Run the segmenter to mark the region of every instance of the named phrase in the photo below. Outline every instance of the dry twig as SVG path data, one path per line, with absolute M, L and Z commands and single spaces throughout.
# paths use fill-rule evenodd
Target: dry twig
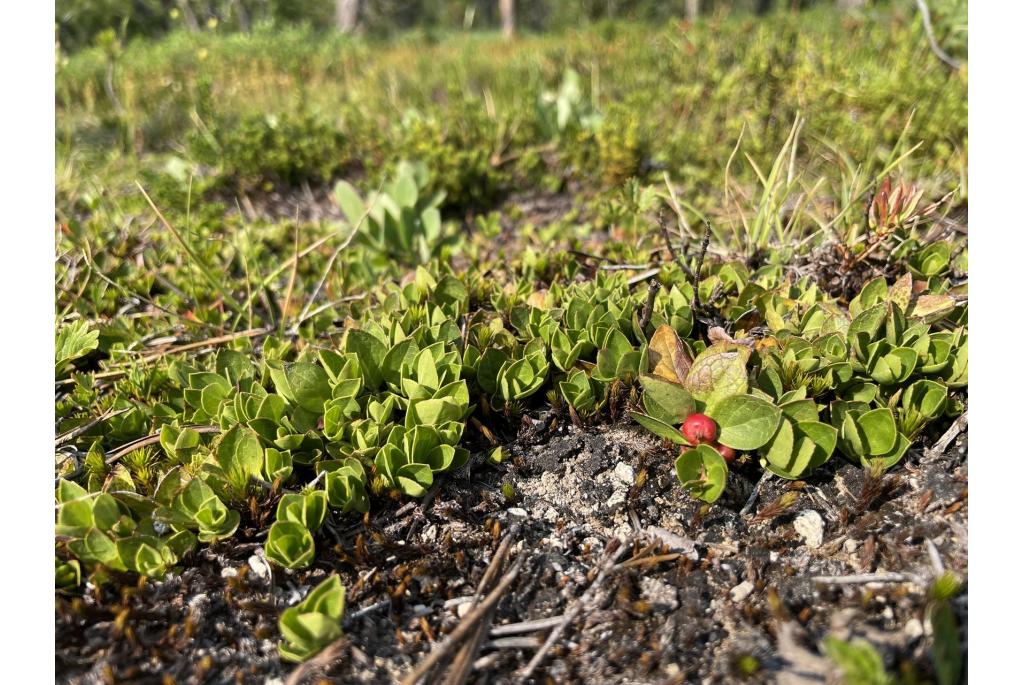
M 296 667 L 285 681 L 285 685 L 301 685 L 305 680 L 326 667 L 334 660 L 338 658 L 349 641 L 348 637 L 343 635 L 326 647 L 312 658 Z
M 924 28 L 931 50 L 941 61 L 954 70 L 959 70 L 961 66 L 959 62 L 947 53 L 938 45 L 931 22 L 930 12 L 927 3 L 923 0 L 916 0 L 917 6 L 921 14 Z
M 923 585 L 922 579 L 914 574 L 889 572 L 876 572 L 878 573 L 855 574 L 843 576 L 812 576 L 810 580 L 817 583 L 837 585 L 866 584 L 873 583 L 911 583 Z
M 930 448 L 926 448 L 924 456 L 920 463 L 929 463 L 937 460 L 943 456 L 952 441 L 956 439 L 968 426 L 968 412 L 965 411 L 936 442 Z
M 143 447 L 159 443 L 160 437 L 160 432 L 158 432 L 130 442 L 116 449 L 106 458 L 105 462 L 108 466 L 114 464 L 124 456 L 134 451 Z M 212 425 L 186 425 L 181 428 L 189 428 L 201 434 L 214 434 L 222 432 L 220 426 Z
M 482 620 L 489 616 L 513 581 L 517 578 L 526 558 L 525 552 L 521 552 L 512 566 L 504 575 L 493 590 L 466 616 L 441 644 L 437 646 L 401 681 L 402 685 L 414 685 L 428 674 L 438 663 L 472 635 Z
M 747 500 L 740 512 L 740 516 L 743 517 L 747 516 L 752 510 L 758 498 L 760 492 L 763 487 L 771 477 L 772 473 L 767 470 L 765 470 Z
M 518 677 L 518 682 L 524 682 L 530 678 L 569 625 L 583 610 L 591 607 L 594 597 L 609 573 L 613 569 L 619 558 L 625 553 L 629 546 L 614 538 L 608 543 L 603 562 L 599 571 L 593 582 L 582 596 L 563 615 L 561 622 L 552 630 L 547 639 Z
M 108 410 L 99 416 L 80 426 L 74 428 L 62 434 L 55 439 L 55 447 L 58 447 L 78 437 L 105 420 L 121 415 L 131 410 L 131 406 L 117 410 Z

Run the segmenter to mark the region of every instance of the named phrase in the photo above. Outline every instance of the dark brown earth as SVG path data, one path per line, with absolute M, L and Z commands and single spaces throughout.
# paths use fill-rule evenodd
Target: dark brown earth
M 674 451 L 633 424 L 580 429 L 550 413 L 527 419 L 502 465 L 485 463 L 483 449 L 466 468 L 445 480 L 426 504 L 376 501 L 366 519 L 332 520 L 318 535 L 319 558 L 313 568 L 296 573 L 266 567 L 258 540 L 227 542 L 195 552 L 185 571 L 160 582 L 132 582 L 120 593 L 89 588 L 83 597 L 59 596 L 56 608 L 58 682 L 71 683 L 317 682 L 390 683 L 399 681 L 455 628 L 503 537 L 513 540 L 508 556 L 523 564 L 492 616 L 492 627 L 563 615 L 586 593 L 587 600 L 528 681 L 518 678 L 551 629 L 483 637 L 467 681 L 477 683 L 817 683 L 834 682 L 835 670 L 817 649 L 825 636 L 864 637 L 880 651 L 891 673 L 903 669 L 931 679 L 928 586 L 941 566 L 967 579 L 967 458 L 966 431 L 939 454 L 914 449 L 898 468 L 878 479 L 836 456 L 804 483 L 767 479 L 749 514 L 740 514 L 762 472 L 755 460 L 735 464 L 725 495 L 709 508 L 680 489 L 672 469 Z M 322 666 L 299 673 L 276 657 L 277 616 L 333 570 L 348 588 L 345 635 Z M 838 584 L 814 577 L 902 572 L 909 582 Z M 796 522 L 815 519 L 815 511 L 823 523 L 822 544 L 814 547 L 798 533 Z M 952 602 L 966 646 L 967 591 Z M 624 546 L 615 567 L 603 555 L 617 540 Z M 949 427 L 949 421 L 925 437 L 929 446 Z M 797 494 L 791 507 L 777 506 L 786 492 Z M 424 682 L 443 682 L 437 669 Z

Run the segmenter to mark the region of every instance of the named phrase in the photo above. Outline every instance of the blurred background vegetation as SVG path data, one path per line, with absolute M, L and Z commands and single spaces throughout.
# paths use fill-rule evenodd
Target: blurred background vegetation
M 800 11 L 834 4 L 843 9 L 906 4 L 860 0 L 414 0 L 56 0 L 56 36 L 63 51 L 72 52 L 94 45 L 103 31 L 114 30 L 122 43 L 137 38 L 155 38 L 176 30 L 192 31 L 245 32 L 273 27 L 304 27 L 313 31 L 339 30 L 383 37 L 416 28 L 437 34 L 456 31 L 488 31 L 506 28 L 510 16 L 516 29 L 528 32 L 558 32 L 608 20 L 653 23 L 735 13 L 762 15 L 773 10 Z M 943 43 L 956 42 L 958 47 L 966 47 L 967 0 L 930 0 L 931 11 Z
M 641 189 L 672 183 L 684 213 L 697 225 L 707 217 L 727 235 L 744 235 L 766 215 L 794 216 L 798 232 L 819 235 L 821 225 L 861 221 L 860 199 L 883 173 L 912 180 L 930 202 L 955 193 L 955 204 L 967 210 L 967 57 L 965 0 L 929 0 L 934 38 L 955 64 L 942 62 L 929 43 L 918 2 L 701 0 L 514 1 L 396 0 L 59 0 L 56 14 L 57 220 L 75 231 L 126 231 L 149 211 L 136 183 L 141 184 L 169 219 L 210 235 L 231 235 L 241 218 L 271 222 L 284 244 L 292 239 L 275 221 L 338 218 L 329 193 L 343 179 L 365 194 L 381 186 L 405 160 L 423 164 L 429 176 L 426 193 L 443 192 L 442 215 L 468 227 L 496 224 L 500 212 L 541 216 L 546 205 L 559 217 L 549 236 L 576 239 L 594 229 L 623 224 L 647 204 Z M 514 9 L 515 26 L 502 26 L 502 9 Z

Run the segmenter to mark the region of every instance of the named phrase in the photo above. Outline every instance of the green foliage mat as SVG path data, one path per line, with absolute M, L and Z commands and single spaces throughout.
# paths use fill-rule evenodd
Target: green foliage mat
M 603 42 L 589 34 L 525 40 L 517 54 L 484 57 L 475 39 L 438 47 L 399 43 L 373 51 L 358 42 L 303 43 L 304 33 L 233 38 L 173 36 L 160 44 L 81 53 L 58 66 L 58 138 L 69 143 L 58 161 L 55 586 L 67 595 L 178 573 L 219 542 L 258 539 L 263 558 L 280 574 L 311 568 L 321 559 L 333 524 L 367 515 L 390 501 L 424 499 L 467 464 L 500 463 L 507 444 L 539 414 L 583 426 L 633 421 L 671 447 L 680 491 L 716 507 L 735 469 L 752 465 L 789 482 L 804 479 L 837 455 L 876 477 L 907 459 L 925 432 L 963 414 L 968 378 L 967 239 L 958 219 L 966 204 L 966 74 L 932 64 L 917 30 L 898 14 L 883 24 L 850 18 L 841 28 L 781 14 L 761 23 L 716 20 L 687 33 L 620 26 Z M 346 590 L 333 575 L 279 617 L 281 659 L 305 661 L 341 637 Z M 331 218 L 314 223 L 243 220 L 242 200 L 312 183 L 334 187 Z M 539 227 L 521 207 L 488 213 L 500 196 L 519 186 L 564 197 L 577 190 L 576 209 Z M 715 423 L 715 440 L 691 446 L 679 426 L 695 412 Z M 836 659 L 876 669 L 875 655 L 833 643 Z M 297 115 L 268 74 L 287 81 L 303 102 Z M 99 94 L 109 66 L 115 75 L 116 107 Z M 234 210 L 209 198 L 240 197 Z

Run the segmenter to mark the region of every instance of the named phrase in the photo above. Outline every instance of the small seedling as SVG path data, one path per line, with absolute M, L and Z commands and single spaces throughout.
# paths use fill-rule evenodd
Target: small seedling
M 341 625 L 345 607 L 345 588 L 341 584 L 339 576 L 332 574 L 309 593 L 305 599 L 297 605 L 284 610 L 278 623 L 283 639 L 279 644 L 279 649 L 282 659 L 293 662 L 302 662 L 319 653 L 322 649 L 342 635 Z

